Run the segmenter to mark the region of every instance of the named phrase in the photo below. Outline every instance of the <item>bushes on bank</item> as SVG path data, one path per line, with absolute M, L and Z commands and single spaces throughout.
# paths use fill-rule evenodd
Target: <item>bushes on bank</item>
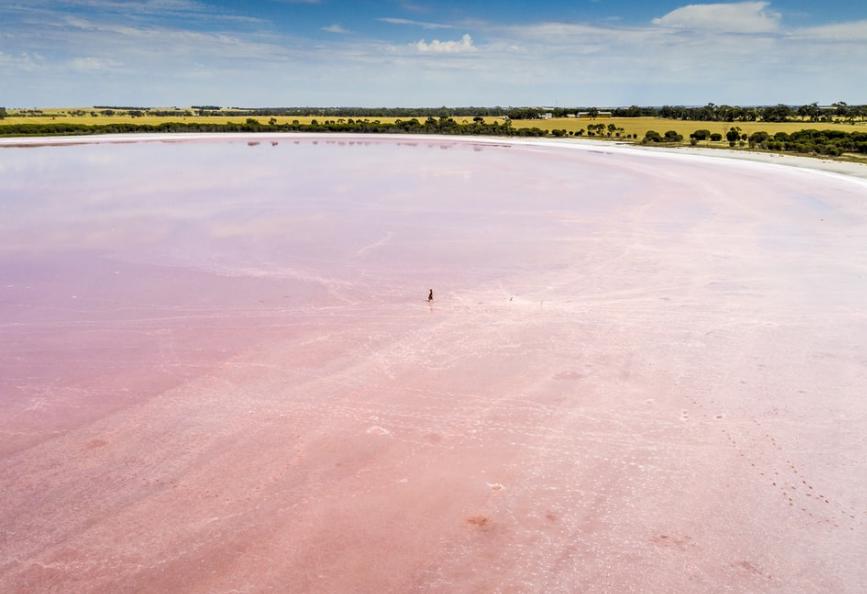
M 537 137 L 548 135 L 548 131 L 536 127 L 524 128 L 514 128 L 508 123 L 476 121 L 465 124 L 458 123 L 452 118 L 438 118 L 430 117 L 421 122 L 416 118 L 385 123 L 378 121 L 345 119 L 319 121 L 314 119 L 308 124 L 302 124 L 296 119 L 290 124 L 279 124 L 272 120 L 265 124 L 253 118 L 249 118 L 243 123 L 211 123 L 167 122 L 154 125 L 126 123 L 116 123 L 101 125 L 62 123 L 38 124 L 19 124 L 0 126 L 0 136 L 40 136 L 133 133 L 182 133 L 241 132 L 249 133 L 272 132 L 312 132 L 327 133 L 332 132 L 414 134 L 478 135 Z M 554 135 L 565 136 L 566 130 L 558 130 Z
M 384 123 L 378 120 L 354 119 L 314 120 L 309 124 L 301 124 L 297 119 L 291 123 L 279 124 L 272 118 L 266 123 L 250 117 L 243 123 L 206 123 L 166 122 L 158 124 L 113 123 L 102 125 L 93 125 L 56 122 L 45 124 L 16 124 L 0 126 L 0 136 L 42 136 L 128 133 L 289 132 L 344 132 L 368 134 L 388 133 L 404 134 L 480 135 L 518 137 L 561 137 L 585 135 L 583 128 L 572 133 L 564 129 L 546 130 L 537 127 L 521 128 L 512 127 L 510 122 L 485 122 L 480 116 L 469 123 L 460 123 L 450 117 L 431 117 L 421 121 L 415 118 Z M 738 127 L 732 127 L 724 137 L 731 146 L 742 146 L 748 143 L 751 148 L 773 151 L 836 156 L 846 153 L 867 154 L 867 132 L 848 132 L 840 130 L 823 130 L 807 129 L 789 133 L 779 132 L 772 135 L 762 130 L 746 135 Z M 684 137 L 673 129 L 662 134 L 649 129 L 644 136 L 642 143 L 681 143 Z M 722 142 L 724 135 L 701 129 L 690 134 L 690 144 L 696 144 L 700 141 Z M 622 134 L 626 138 L 638 140 L 638 134 Z M 597 136 L 597 130 L 588 130 L 585 136 Z
M 839 156 L 845 153 L 854 153 L 867 154 L 867 132 L 849 132 L 838 130 L 820 130 L 808 129 L 790 133 L 778 132 L 772 136 L 764 131 L 757 131 L 749 135 L 743 134 L 739 128 L 732 127 L 725 136 L 731 147 L 748 145 L 752 148 L 774 151 L 835 156 Z M 708 139 L 713 142 L 723 141 L 723 136 L 718 133 L 705 134 L 706 130 L 698 130 L 689 136 L 692 141 Z

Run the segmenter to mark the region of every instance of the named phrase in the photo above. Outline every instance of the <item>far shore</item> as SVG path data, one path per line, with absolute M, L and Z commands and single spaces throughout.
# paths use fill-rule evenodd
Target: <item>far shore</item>
M 550 138 L 536 139 L 490 136 L 383 134 L 279 132 L 245 133 L 179 133 L 157 134 L 152 133 L 33 137 L 0 137 L 0 148 L 80 145 L 85 144 L 114 144 L 148 142 L 184 142 L 218 140 L 245 140 L 256 141 L 312 139 L 322 141 L 353 139 L 374 142 L 381 140 L 402 141 L 421 140 L 431 142 L 454 142 L 501 145 L 556 147 L 582 150 L 640 154 L 659 157 L 667 156 L 706 159 L 744 161 L 789 167 L 867 180 L 867 164 L 832 159 L 775 153 L 689 146 L 674 147 L 652 146 L 619 141 L 574 139 L 570 138 Z

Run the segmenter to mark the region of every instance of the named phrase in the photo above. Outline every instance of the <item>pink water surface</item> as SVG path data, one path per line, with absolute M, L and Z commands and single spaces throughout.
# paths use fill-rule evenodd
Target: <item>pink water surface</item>
M 528 146 L 418 138 L 287 137 L 0 148 L 0 592 L 864 592 L 867 581 L 867 187 L 853 179 L 762 164 L 583 147 Z

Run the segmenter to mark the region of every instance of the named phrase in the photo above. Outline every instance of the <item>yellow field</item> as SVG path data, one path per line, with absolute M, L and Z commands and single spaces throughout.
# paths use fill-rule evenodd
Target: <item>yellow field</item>
M 797 122 L 777 123 L 753 122 L 718 122 L 673 120 L 651 117 L 633 118 L 607 118 L 589 119 L 563 118 L 544 120 L 512 120 L 512 126 L 516 128 L 527 128 L 536 127 L 547 130 L 563 129 L 570 131 L 585 129 L 592 124 L 613 124 L 618 128 L 622 128 L 621 139 L 634 133 L 640 141 L 648 130 L 654 130 L 662 134 L 672 129 L 684 137 L 684 144 L 689 143 L 689 135 L 700 128 L 724 135 L 731 126 L 739 127 L 745 135 L 758 131 L 765 131 L 772 135 L 777 132 L 793 132 L 805 129 L 835 129 L 849 132 L 867 130 L 867 121 L 854 124 Z M 72 123 L 90 125 L 102 125 L 114 123 L 126 123 L 154 125 L 166 122 L 205 123 L 221 124 L 230 123 L 244 123 L 248 116 L 147 116 L 137 117 L 121 114 L 111 116 L 99 115 L 95 117 L 90 115 L 91 108 L 81 108 L 87 115 L 70 115 L 76 108 L 43 109 L 44 115 L 34 116 L 23 116 L 12 110 L 7 118 L 0 120 L 0 130 L 5 125 L 20 124 Z M 296 121 L 308 125 L 311 120 L 342 119 L 332 116 L 274 116 L 278 124 L 287 124 Z M 409 118 L 382 117 L 352 118 L 389 123 L 397 119 Z M 728 142 L 724 140 L 717 142 L 701 141 L 704 146 L 728 147 Z M 266 125 L 271 116 L 250 116 Z M 472 117 L 456 117 L 457 122 L 468 123 L 472 121 Z M 505 118 L 487 117 L 486 122 L 491 123 L 495 121 L 503 122 Z M 603 132 L 602 138 L 608 138 Z
M 17 116 L 15 113 L 0 121 L 0 126 L 15 124 L 39 124 L 62 123 L 93 125 L 104 125 L 116 123 L 128 123 L 144 125 L 156 125 L 167 122 L 200 123 L 219 124 L 234 123 L 243 124 L 249 116 L 152 116 L 148 115 L 137 117 L 126 115 L 99 116 L 95 117 L 89 115 L 79 116 L 73 116 L 58 110 L 44 110 L 47 115 L 33 116 Z M 314 118 L 320 122 L 339 119 L 335 117 L 311 116 L 273 116 L 279 124 L 289 124 L 296 120 L 303 124 L 309 124 Z M 356 120 L 378 120 L 385 123 L 390 123 L 399 118 L 385 117 L 373 118 L 350 118 Z M 260 116 L 250 115 L 262 124 L 267 124 L 272 116 Z M 471 117 L 466 119 L 471 122 Z
M 562 129 L 573 131 L 586 128 L 588 124 L 613 124 L 619 128 L 623 128 L 625 134 L 637 134 L 642 139 L 647 130 L 654 130 L 662 134 L 670 130 L 674 130 L 686 138 L 696 130 L 703 129 L 724 134 L 732 127 L 740 127 L 743 133 L 750 134 L 757 131 L 765 131 L 772 135 L 777 132 L 793 132 L 806 129 L 832 129 L 850 132 L 867 130 L 867 123 L 857 123 L 853 125 L 842 123 L 832 123 L 788 122 L 784 123 L 762 122 L 718 122 L 673 120 L 651 117 L 640 117 L 636 118 L 601 118 L 597 120 L 569 118 L 542 120 L 513 120 L 513 127 L 536 127 L 547 130 Z

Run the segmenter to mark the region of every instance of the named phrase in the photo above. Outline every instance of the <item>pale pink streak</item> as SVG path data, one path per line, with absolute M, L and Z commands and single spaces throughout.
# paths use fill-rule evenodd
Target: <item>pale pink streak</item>
M 247 145 L 247 140 L 0 148 L 0 592 L 862 592 L 867 590 L 867 188 L 853 179 L 768 165 L 630 151 L 488 144 L 445 139 L 287 138 Z

